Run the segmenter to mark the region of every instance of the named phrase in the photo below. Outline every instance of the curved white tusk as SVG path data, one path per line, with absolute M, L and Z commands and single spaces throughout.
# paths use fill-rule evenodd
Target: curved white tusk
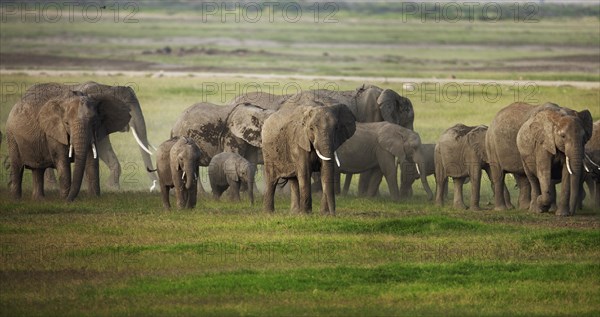
M 584 161 L 584 168 L 587 173 L 589 173 L 590 172 L 589 168 L 588 168 L 586 163 Z
M 198 180 L 198 177 L 196 173 L 194 173 L 194 180 Z
M 134 128 L 132 127 L 131 129 L 134 137 L 136 141 L 142 149 L 148 153 L 148 154 L 153 155 L 153 153 L 145 146 L 144 145 L 139 138 Z
M 321 154 L 318 149 L 315 149 L 318 156 L 321 160 L 328 161 L 332 159 L 330 158 L 328 158 Z
M 415 165 L 417 172 L 420 177 L 421 173 L 419 169 L 419 167 L 417 163 L 415 163 Z
M 574 174 L 573 173 L 570 166 L 569 158 L 570 157 L 566 156 L 566 161 L 567 169 L 570 175 Z
M 153 181 L 152 186 L 150 188 L 150 192 L 152 192 L 156 187 L 156 182 L 158 181 L 154 180 Z
M 72 158 L 73 150 L 73 145 L 71 144 L 69 144 L 69 150 L 68 154 L 69 158 Z
M 600 170 L 600 165 L 596 164 L 587 154 L 585 154 L 585 158 L 589 161 L 596 167 Z
M 181 179 L 183 180 L 185 177 L 186 173 L 187 172 L 183 171 Z
M 97 159 L 97 152 L 95 144 L 96 143 L 92 143 L 92 150 L 94 159 Z
M 341 165 L 338 155 L 337 156 L 337 151 L 334 151 L 334 156 L 336 163 L 338 167 L 341 167 Z

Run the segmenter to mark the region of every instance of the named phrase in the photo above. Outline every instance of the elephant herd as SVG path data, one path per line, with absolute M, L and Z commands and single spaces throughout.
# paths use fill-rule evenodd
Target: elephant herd
M 596 206 L 600 205 L 600 122 L 593 123 L 590 111 L 579 112 L 553 104 L 535 106 L 522 103 L 512 104 L 498 112 L 489 127 L 483 125 L 472 127 L 458 124 L 446 130 L 435 144 L 423 144 L 413 128 L 415 114 L 411 101 L 392 90 L 365 84 L 352 91 L 311 90 L 290 95 L 276 95 L 260 92 L 239 95 L 226 105 L 217 105 L 206 102 L 195 104 L 183 111 L 172 127 L 170 137 L 156 149 L 156 170 L 152 165 L 144 118 L 137 98 L 131 88 L 88 82 L 80 85 L 40 84 L 31 86 L 10 112 L 6 126 L 10 173 L 10 189 L 14 198 L 21 198 L 24 168 L 32 169 L 33 199 L 44 197 L 44 181 L 52 181 L 51 169 L 57 169 L 60 196 L 72 202 L 78 194 L 85 175 L 88 189 L 93 196 L 100 193 L 98 157 L 110 167 L 109 186 L 118 188 L 120 165 L 110 143 L 109 133 L 131 131 L 139 146 L 150 179 L 161 188 L 163 207 L 170 209 L 169 190 L 174 187 L 178 208 L 193 208 L 196 204 L 198 188 L 203 189 L 198 179 L 200 165 L 207 167 L 213 195 L 217 200 L 228 187 L 234 198 L 239 199 L 239 190 L 247 190 L 252 204 L 256 165 L 264 165 L 265 186 L 263 209 L 272 212 L 275 208 L 275 192 L 278 185 L 288 184 L 291 198 L 290 210 L 301 213 L 311 213 L 314 187 L 321 188 L 321 213 L 335 215 L 335 195 L 341 192 L 340 173 L 347 174 L 343 192 L 347 192 L 352 174 L 360 174 L 358 194 L 373 196 L 377 194 L 381 180 L 385 178 L 392 198 L 396 200 L 410 196 L 413 181 L 420 179 L 429 199 L 434 196 L 427 182 L 427 175 L 435 174 L 436 185 L 435 202 L 442 205 L 447 192 L 448 176 L 454 179 L 454 208 L 467 208 L 462 199 L 462 186 L 470 179 L 472 188 L 470 208 L 478 211 L 482 169 L 489 175 L 494 191 L 495 209 L 501 210 L 512 207 L 504 178 L 507 173 L 514 175 L 520 190 L 518 207 L 541 213 L 556 208 L 556 215 L 573 215 L 582 204 L 584 181 L 595 195 Z M 555 185 L 562 181 L 560 198 L 557 203 Z M 397 180 L 400 166 L 400 186 Z

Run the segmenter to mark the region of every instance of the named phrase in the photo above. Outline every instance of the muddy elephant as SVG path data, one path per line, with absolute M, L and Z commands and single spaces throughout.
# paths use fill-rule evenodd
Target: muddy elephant
M 523 166 L 531 187 L 531 201 L 529 210 L 535 212 L 546 212 L 555 201 L 554 181 L 562 180 L 561 197 L 555 214 L 561 216 L 569 216 L 574 214 L 580 202 L 583 180 L 585 151 L 584 146 L 592 136 L 593 126 L 591 114 L 588 110 L 579 112 L 566 108 L 555 106 L 553 107 L 543 107 L 531 114 L 518 131 L 516 142 Z
M 593 126 L 593 131 L 592 136 L 585 146 L 585 155 L 584 168 L 586 172 L 584 179 L 588 187 L 590 195 L 593 197 L 594 203 L 596 208 L 600 208 L 600 121 L 596 121 Z
M 485 148 L 486 133 L 489 127 L 483 125 L 477 126 L 467 126 L 463 124 L 457 124 L 444 131 L 440 137 L 435 148 L 436 205 L 442 206 L 444 202 L 444 195 L 448 181 L 448 177 L 452 177 L 454 184 L 454 201 L 453 206 L 457 209 L 467 209 L 463 199 L 462 188 L 467 176 L 471 181 L 471 195 L 470 210 L 479 210 L 481 171 L 485 169 L 488 174 L 490 173 L 487 155 Z
M 240 191 L 241 187 L 246 186 L 251 205 L 254 205 L 254 196 L 253 192 L 255 180 L 256 166 L 237 153 L 228 152 L 224 152 L 214 156 L 211 161 L 208 168 L 208 174 L 213 195 L 215 199 L 219 199 L 224 191 L 230 188 L 231 194 L 234 201 L 240 201 Z
M 275 187 L 280 179 L 286 180 L 290 183 L 291 195 L 291 210 L 300 212 L 309 213 L 312 209 L 312 202 L 310 181 L 311 173 L 317 171 L 321 172 L 321 181 L 323 188 L 321 204 L 321 213 L 335 215 L 334 172 L 334 161 L 338 161 L 335 151 L 348 139 L 354 134 L 356 128 L 354 116 L 347 106 L 341 104 L 324 107 L 321 103 L 313 101 L 300 104 L 288 104 L 273 114 L 265 121 L 262 131 L 262 147 L 264 159 L 266 186 L 263 202 L 264 209 L 269 212 L 274 212 L 274 201 Z
M 22 180 L 24 168 L 32 169 L 33 178 L 33 199 L 44 197 L 44 173 L 47 168 L 56 168 L 59 176 L 60 196 L 72 202 L 78 195 L 85 171 L 88 181 L 88 190 L 95 195 L 100 195 L 97 144 L 108 138 L 108 134 L 125 129 L 130 119 L 129 108 L 127 104 L 109 94 L 89 95 L 82 92 L 67 89 L 65 85 L 55 83 L 36 84 L 27 90 L 20 101 L 14 105 L 8 117 L 6 126 L 8 150 L 10 161 L 10 186 L 13 198 L 20 198 L 22 194 Z M 75 162 L 72 173 L 70 165 L 71 161 Z
M 175 188 L 175 194 L 177 202 L 177 208 L 182 209 L 186 208 L 191 209 L 195 207 L 197 199 L 197 187 L 199 163 L 201 154 L 200 150 L 192 139 L 187 137 L 173 137 L 160 145 L 156 152 L 157 168 L 162 199 L 163 207 L 168 210 L 171 208 L 169 197 L 170 188 Z
M 346 173 L 359 173 L 374 169 L 385 176 L 392 199 L 397 200 L 400 198 L 397 180 L 397 161 L 401 165 L 406 163 L 408 158 L 413 162 L 414 154 L 420 148 L 421 143 L 419 135 L 413 131 L 395 124 L 384 122 L 377 122 L 373 123 L 356 123 L 356 130 L 353 136 L 341 145 L 337 151 L 340 165 L 339 172 Z M 424 162 L 418 161 L 422 168 L 425 169 Z M 376 194 L 372 191 L 371 196 Z
M 86 82 L 82 84 L 70 85 L 62 85 L 60 90 L 69 91 L 80 91 L 91 97 L 98 97 L 109 96 L 128 106 L 130 118 L 128 124 L 119 132 L 131 131 L 134 138 L 139 146 L 142 159 L 146 167 L 152 169 L 153 166 L 151 157 L 152 153 L 150 148 L 153 146 L 148 142 L 145 119 L 140 104 L 135 93 L 131 87 L 121 86 L 113 86 L 101 84 L 94 82 Z M 109 136 L 97 142 L 98 157 L 109 167 L 110 173 L 107 184 L 111 188 L 118 189 L 121 172 L 121 166 L 110 142 Z M 55 178 L 52 170 L 46 170 L 46 180 L 51 183 L 55 183 Z M 153 186 L 157 182 L 157 177 L 155 173 L 148 174 Z M 43 97 L 38 102 L 45 102 Z
M 412 185 L 416 179 L 420 179 L 424 190 L 426 192 L 428 200 L 433 200 L 433 193 L 427 181 L 427 176 L 435 174 L 435 159 L 434 161 L 435 144 L 421 144 L 421 146 L 415 150 L 411 161 L 409 157 L 404 165 L 400 165 L 401 170 L 400 193 L 400 197 L 411 197 Z M 413 166 L 416 172 L 417 173 L 412 173 Z M 420 162 L 416 166 L 414 162 Z

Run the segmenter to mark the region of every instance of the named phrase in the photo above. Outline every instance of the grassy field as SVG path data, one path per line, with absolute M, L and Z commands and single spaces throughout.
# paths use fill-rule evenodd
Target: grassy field
M 13 202 L 7 191 L 7 171 L 0 167 L 0 316 L 112 316 L 116 315 L 205 316 L 304 316 L 385 316 L 389 315 L 460 316 L 600 316 L 600 211 L 592 209 L 589 199 L 575 217 L 563 218 L 514 210 L 499 212 L 490 210 L 491 191 L 487 179 L 482 187 L 482 205 L 489 210 L 473 212 L 432 205 L 419 185 L 413 186 L 415 195 L 409 201 L 392 202 L 383 183 L 381 197 L 370 199 L 355 196 L 355 183 L 350 196 L 337 197 L 338 217 L 290 215 L 288 196 L 277 196 L 275 215 L 262 212 L 260 196 L 255 207 L 245 198 L 239 203 L 201 198 L 195 210 L 164 212 L 158 192 L 148 193 L 149 181 L 131 133 L 114 133 L 110 138 L 123 168 L 120 192 L 106 190 L 107 168 L 101 163 L 102 197 L 94 198 L 83 191 L 74 203 L 64 203 L 52 189 L 44 201 L 31 201 L 31 173 L 25 172 L 24 199 Z M 202 100 L 222 104 L 241 93 L 269 89 L 277 94 L 315 88 L 356 89 L 363 82 L 345 80 L 328 83 L 320 75 L 487 79 L 441 84 L 371 82 L 409 97 L 415 108 L 415 128 L 424 143 L 434 143 L 443 130 L 459 122 L 469 125 L 488 124 L 498 110 L 515 101 L 538 103 L 549 101 L 578 110 L 589 109 L 595 121 L 600 119 L 600 89 L 536 85 L 536 79 L 600 81 L 600 34 L 598 10 L 549 11 L 538 22 L 525 25 L 511 20 L 446 23 L 424 23 L 414 16 L 405 20 L 384 4 L 369 6 L 367 11 L 339 10 L 339 23 L 325 25 L 304 19 L 296 23 L 222 23 L 213 19 L 204 23 L 188 1 L 165 9 L 141 3 L 137 23 L 125 24 L 102 20 L 95 24 L 62 20 L 56 23 L 21 22 L 18 17 L 9 16 L 0 29 L 0 69 L 81 69 L 80 75 L 50 75 L 3 74 L 0 78 L 0 131 L 4 132 L 9 110 L 31 84 L 42 82 L 72 83 L 93 80 L 108 84 L 131 85 L 135 90 L 145 114 L 150 142 L 157 146 L 168 137 L 174 121 L 186 107 Z M 291 74 L 288 80 L 213 77 L 98 76 L 93 71 L 100 69 L 159 71 L 164 70 Z M 315 75 L 315 80 L 296 80 L 293 74 Z M 172 54 L 155 53 L 167 45 L 174 49 Z M 515 80 L 513 85 L 493 83 L 494 79 Z M 517 194 L 512 178 L 507 180 L 513 197 Z M 318 211 L 320 199 L 317 193 L 312 210 Z M 3 143 L 0 160 L 7 154 Z

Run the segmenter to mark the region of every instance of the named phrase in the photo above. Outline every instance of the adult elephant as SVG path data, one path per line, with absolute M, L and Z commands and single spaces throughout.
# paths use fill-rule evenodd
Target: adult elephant
M 113 86 L 101 84 L 91 81 L 82 84 L 70 85 L 62 85 L 56 88 L 63 92 L 72 91 L 79 91 L 93 98 L 105 98 L 110 97 L 127 106 L 129 114 L 129 123 L 119 132 L 124 132 L 131 130 L 133 136 L 140 148 L 140 152 L 145 166 L 142 170 L 153 169 L 150 147 L 151 147 L 147 137 L 146 125 L 143 113 L 138 99 L 135 93 L 131 87 L 123 86 Z M 107 184 L 111 188 L 120 189 L 120 184 L 121 166 L 110 142 L 109 136 L 98 141 L 97 148 L 99 158 L 108 166 L 110 173 Z M 56 182 L 51 170 L 47 170 L 46 175 L 46 180 L 51 183 Z M 155 172 L 148 172 L 148 176 L 154 185 L 158 179 Z M 44 103 L 49 100 L 43 98 L 38 99 L 40 103 Z
M 588 186 L 590 196 L 594 196 L 595 206 L 596 208 L 600 208 L 600 121 L 596 121 L 593 126 L 593 131 L 591 139 L 585 144 L 585 156 L 584 167 L 586 171 L 585 180 Z
M 291 189 L 291 210 L 308 213 L 312 211 L 312 201 L 310 183 L 311 172 L 320 171 L 323 190 L 321 205 L 321 213 L 335 215 L 335 195 L 333 186 L 334 178 L 334 161 L 338 159 L 335 151 L 348 139 L 355 133 L 355 117 L 346 105 L 340 104 L 324 107 L 321 102 L 313 101 L 300 104 L 293 103 L 285 105 L 267 119 L 263 125 L 262 134 L 262 146 L 265 166 L 266 186 L 263 203 L 266 211 L 273 212 L 275 188 L 280 178 L 289 181 Z
M 14 106 L 9 114 L 6 128 L 10 162 L 10 186 L 13 197 L 19 199 L 22 194 L 22 180 L 24 168 L 31 169 L 33 174 L 33 198 L 38 199 L 44 196 L 44 172 L 48 167 L 57 168 L 59 175 L 61 197 L 73 202 L 79 192 L 85 170 L 88 177 L 88 188 L 92 194 L 100 195 L 99 176 L 96 144 L 107 138 L 109 134 L 124 129 L 130 119 L 128 106 L 120 100 L 111 95 L 88 95 L 80 91 L 72 91 L 64 85 L 55 83 L 33 85 L 25 93 L 21 100 Z M 71 180 L 70 160 L 74 161 L 73 175 Z
M 395 124 L 384 122 L 376 122 L 372 123 L 356 123 L 356 130 L 353 136 L 341 145 L 337 151 L 340 163 L 339 171 L 343 173 L 360 173 L 368 170 L 375 169 L 381 172 L 385 176 L 392 199 L 397 200 L 400 198 L 397 180 L 397 162 L 401 165 L 408 163 L 409 158 L 413 165 L 417 162 L 420 166 L 419 170 L 425 171 L 425 162 L 421 160 L 415 155 L 419 150 L 421 143 L 419 135 L 413 131 Z M 422 178 L 426 178 L 425 173 Z M 369 194 L 374 195 L 374 192 Z
M 253 164 L 262 164 L 261 141 L 260 134 L 263 123 L 275 111 L 262 108 L 249 103 L 243 103 L 222 106 L 204 102 L 193 105 L 185 110 L 177 120 L 171 131 L 171 136 L 186 136 L 191 138 L 196 142 L 202 153 L 200 160 L 200 166 L 208 166 L 215 155 L 222 152 L 233 152 L 242 156 Z
M 581 189 L 583 181 L 584 161 L 585 154 L 584 145 L 592 137 L 593 125 L 591 113 L 587 110 L 579 112 L 567 108 L 557 107 L 544 107 L 531 114 L 527 120 L 520 128 L 517 135 L 517 145 L 523 164 L 524 169 L 531 187 L 531 201 L 529 210 L 536 212 L 547 212 L 555 200 L 553 180 L 562 180 L 561 197 L 556 213 L 560 216 L 573 216 L 580 202 Z

